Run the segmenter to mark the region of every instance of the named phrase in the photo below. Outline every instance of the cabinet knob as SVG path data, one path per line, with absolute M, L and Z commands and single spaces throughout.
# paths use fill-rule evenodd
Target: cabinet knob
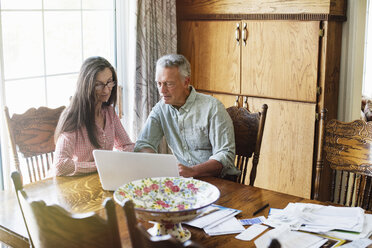
M 237 43 L 238 47 L 239 46 L 240 40 L 240 23 L 237 23 L 237 26 L 235 32 L 235 36 Z

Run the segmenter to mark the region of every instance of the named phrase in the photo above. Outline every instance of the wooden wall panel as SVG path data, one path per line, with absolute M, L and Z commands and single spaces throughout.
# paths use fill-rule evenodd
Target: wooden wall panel
M 178 15 L 181 16 L 207 14 L 242 14 L 240 13 L 249 14 L 249 13 L 256 14 L 269 14 L 314 13 L 322 14 L 343 15 L 346 13 L 346 4 L 344 0 L 293 0 L 289 1 L 277 0 L 243 0 L 245 1 L 237 0 L 201 0 L 197 1 L 193 0 L 177 0 L 177 5 Z
M 236 96 L 232 95 L 223 94 L 219 94 L 213 93 L 212 95 L 223 103 L 226 109 L 227 108 L 233 106 L 235 106 Z M 239 97 L 238 104 L 239 107 L 243 106 L 242 105 L 242 97 Z M 203 93 L 202 91 L 201 93 Z
M 300 22 L 290 21 L 243 21 L 247 26 L 248 37 L 246 46 L 242 46 L 242 79 L 241 94 L 255 96 L 294 100 L 309 102 L 316 102 L 317 73 L 318 69 L 319 26 L 319 21 Z
M 239 22 L 231 21 L 182 21 L 180 25 L 179 39 L 178 37 L 180 53 L 186 56 L 191 64 L 192 76 L 192 84 L 198 89 L 210 90 L 240 94 L 240 48 L 235 39 L 235 33 L 236 27 Z
M 310 103 L 304 103 L 249 97 L 248 101 L 251 112 L 261 111 L 261 107 L 265 102 L 268 106 L 267 117 L 264 132 L 259 163 L 257 171 L 257 177 L 255 182 L 255 186 L 306 198 L 310 198 L 311 194 L 313 159 L 315 111 L 316 104 Z

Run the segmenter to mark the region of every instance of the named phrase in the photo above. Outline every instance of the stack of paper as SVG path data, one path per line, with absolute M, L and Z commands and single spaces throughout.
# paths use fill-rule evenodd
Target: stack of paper
M 268 218 L 264 223 L 273 227 L 279 227 L 283 225 L 289 226 L 293 230 L 300 230 L 319 233 L 324 233 L 336 229 L 357 232 L 362 232 L 364 223 L 364 210 L 358 207 L 340 207 L 326 206 L 314 204 L 298 203 L 289 203 L 284 210 L 271 212 Z
M 236 233 L 240 233 L 244 231 L 245 229 L 241 223 L 234 217 L 232 217 L 217 225 L 209 226 L 205 227 L 204 230 L 207 234 L 211 236 L 218 235 L 232 234 Z
M 372 214 L 365 214 L 364 224 L 362 232 L 358 233 L 359 232 L 350 232 L 337 230 L 326 232 L 326 235 L 333 237 L 345 239 L 350 240 L 356 240 L 370 237 L 372 234 Z
M 245 230 L 243 226 L 234 216 L 241 212 L 241 210 L 238 210 L 224 207 L 217 205 L 212 205 L 207 208 L 196 218 L 188 222 L 184 223 L 198 228 L 203 228 L 206 233 L 211 236 L 215 235 L 219 235 L 235 233 L 239 233 Z
M 265 233 L 257 239 L 254 242 L 257 248 L 267 248 L 270 244 L 273 239 L 277 239 L 281 245 L 281 247 L 292 248 L 298 248 L 300 243 L 303 248 L 309 247 L 310 248 L 316 247 L 320 247 L 327 242 L 327 239 L 318 236 L 296 231 L 291 231 L 288 226 L 282 226 L 271 230 Z

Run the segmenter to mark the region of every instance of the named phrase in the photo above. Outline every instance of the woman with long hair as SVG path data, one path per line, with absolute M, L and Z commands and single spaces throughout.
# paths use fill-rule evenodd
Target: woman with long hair
M 92 151 L 96 149 L 112 150 L 114 147 L 119 150 L 126 151 L 133 151 L 134 145 L 124 129 L 114 109 L 117 97 L 117 76 L 115 70 L 107 60 L 101 57 L 90 57 L 83 62 L 78 79 L 76 91 L 71 100 L 70 104 L 61 115 L 55 133 L 56 146 L 54 162 L 55 174 L 58 176 L 69 176 L 82 174 L 96 171 L 96 167 L 93 156 Z

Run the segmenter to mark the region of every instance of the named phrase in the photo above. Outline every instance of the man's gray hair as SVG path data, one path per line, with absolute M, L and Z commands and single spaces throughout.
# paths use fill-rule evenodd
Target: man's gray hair
M 157 60 L 156 67 L 156 81 L 158 77 L 159 70 L 162 69 L 170 67 L 177 67 L 179 70 L 180 75 L 185 79 L 186 77 L 190 77 L 191 75 L 191 70 L 189 61 L 183 55 L 179 54 L 170 54 L 163 56 Z

